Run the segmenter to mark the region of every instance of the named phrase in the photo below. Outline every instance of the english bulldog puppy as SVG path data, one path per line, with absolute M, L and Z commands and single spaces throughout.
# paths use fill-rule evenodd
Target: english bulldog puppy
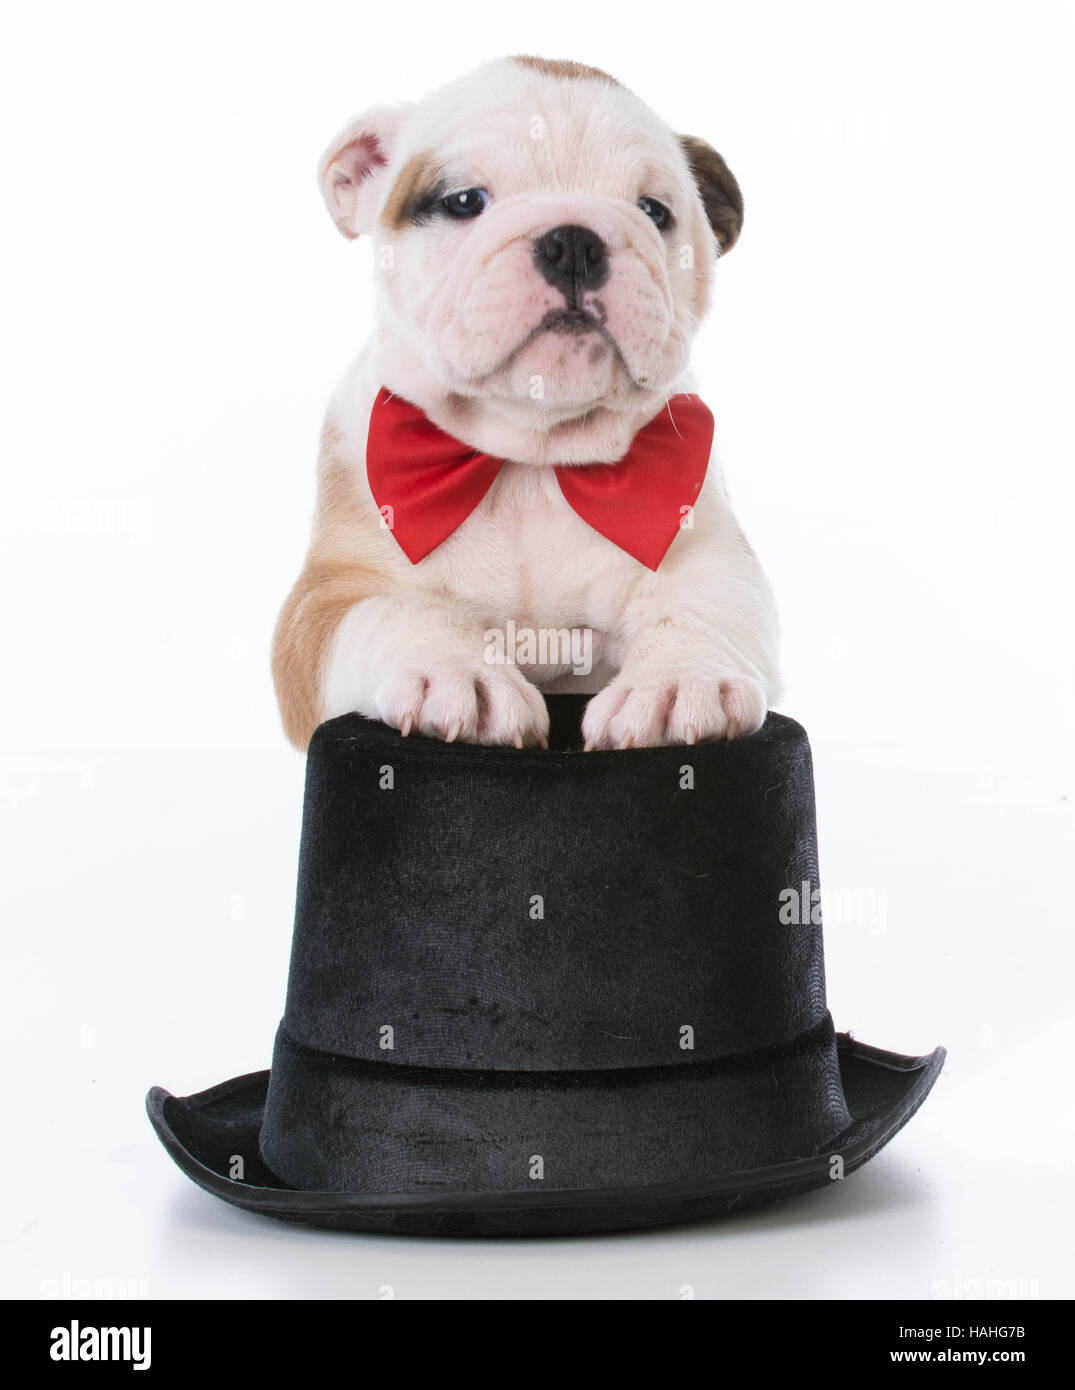
M 306 563 L 283 608 L 273 641 L 274 678 L 286 733 L 303 748 L 319 722 L 352 711 L 425 736 L 490 744 L 545 745 L 549 722 L 542 691 L 581 687 L 577 672 L 590 666 L 583 731 L 588 749 L 629 748 L 733 737 L 759 729 L 777 689 L 777 624 L 769 585 L 733 514 L 712 454 L 712 420 L 688 376 L 688 348 L 708 304 L 716 260 L 735 245 L 743 218 L 740 188 L 721 156 L 701 139 L 676 134 L 637 97 L 601 71 L 572 63 L 519 56 L 491 63 L 415 104 L 374 108 L 344 127 L 319 165 L 323 199 L 343 236 L 373 238 L 377 288 L 375 333 L 332 397 L 323 429 L 315 520 Z M 529 642 L 522 658 L 494 639 L 523 632 L 559 640 Z M 593 660 L 578 664 L 580 632 Z

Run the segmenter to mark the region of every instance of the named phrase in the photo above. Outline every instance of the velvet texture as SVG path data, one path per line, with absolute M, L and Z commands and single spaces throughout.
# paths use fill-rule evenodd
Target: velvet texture
M 293 1188 L 339 1192 L 508 1191 L 532 1189 L 536 1157 L 549 1188 L 603 1188 L 672 1181 L 813 1156 L 850 1125 L 824 989 L 821 927 L 780 923 L 780 893 L 818 884 L 811 762 L 805 732 L 777 714 L 753 737 L 692 747 L 584 754 L 577 750 L 582 697 L 552 697 L 553 747 L 548 751 L 497 750 L 407 738 L 378 724 L 350 715 L 320 727 L 309 750 L 294 941 L 285 1013 L 277 1038 L 261 1135 L 261 1154 L 273 1173 Z

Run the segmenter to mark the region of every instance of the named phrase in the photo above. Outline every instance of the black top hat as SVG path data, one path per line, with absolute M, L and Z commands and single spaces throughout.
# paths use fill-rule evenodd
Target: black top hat
M 826 1005 L 810 751 L 803 728 L 775 713 L 751 738 L 686 747 L 581 753 L 578 734 L 583 697 L 551 697 L 551 749 L 518 751 L 408 739 L 375 722 L 349 715 L 320 726 L 309 749 L 295 929 L 286 1007 L 269 1072 L 246 1075 L 184 1099 L 154 1087 L 147 1100 L 151 1120 L 170 1155 L 198 1185 L 233 1204 L 286 1219 L 363 1230 L 456 1234 L 516 1234 L 613 1230 L 700 1216 L 826 1184 L 863 1164 L 911 1117 L 941 1071 L 943 1048 L 923 1058 L 884 1052 L 835 1033 Z

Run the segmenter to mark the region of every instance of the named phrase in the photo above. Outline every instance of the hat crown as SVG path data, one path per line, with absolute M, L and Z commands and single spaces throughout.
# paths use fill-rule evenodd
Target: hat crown
M 283 1030 L 299 1046 L 358 1060 L 434 1068 L 554 1071 L 689 1065 L 787 1045 L 827 1019 L 821 929 L 810 903 L 818 880 L 811 758 L 805 731 L 791 719 L 771 714 L 762 732 L 740 741 L 617 753 L 501 750 L 406 739 L 382 725 L 349 715 L 320 727 L 309 751 L 294 942 Z M 581 698 L 554 697 L 559 723 L 576 728 Z

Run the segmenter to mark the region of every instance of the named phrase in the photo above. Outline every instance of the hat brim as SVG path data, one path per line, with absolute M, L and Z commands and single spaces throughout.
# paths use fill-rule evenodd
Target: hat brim
M 189 1097 L 176 1097 L 156 1086 L 147 1095 L 147 1112 L 160 1140 L 178 1166 L 202 1189 L 236 1206 L 284 1220 L 323 1227 L 379 1233 L 477 1237 L 579 1234 L 642 1228 L 708 1217 L 761 1202 L 773 1201 L 834 1183 L 834 1154 L 842 1158 L 841 1176 L 847 1176 L 868 1161 L 905 1125 L 926 1098 L 942 1068 L 946 1052 L 940 1047 L 927 1056 L 912 1057 L 878 1049 L 838 1034 L 838 1057 L 851 1125 L 818 1154 L 747 1171 L 713 1173 L 687 1181 L 628 1188 L 485 1192 L 364 1193 L 296 1190 L 282 1183 L 259 1158 L 248 1164 L 241 1182 L 227 1175 L 232 1154 L 256 1154 L 268 1086 L 269 1071 L 246 1074 Z

